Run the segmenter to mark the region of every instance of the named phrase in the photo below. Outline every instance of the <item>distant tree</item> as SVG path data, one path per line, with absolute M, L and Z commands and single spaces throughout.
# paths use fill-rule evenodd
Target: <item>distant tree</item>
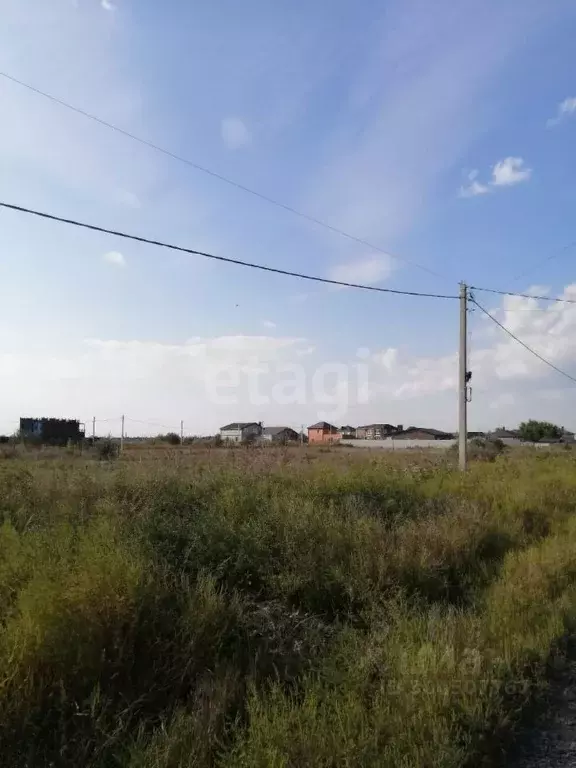
M 562 435 L 562 428 L 549 422 L 530 420 L 520 424 L 518 431 L 521 439 L 528 442 L 536 442 L 545 441 L 551 439 L 559 439 Z
M 162 435 L 162 440 L 167 443 L 171 445 L 179 445 L 181 441 L 178 434 L 174 432 L 170 432 L 163 436 Z

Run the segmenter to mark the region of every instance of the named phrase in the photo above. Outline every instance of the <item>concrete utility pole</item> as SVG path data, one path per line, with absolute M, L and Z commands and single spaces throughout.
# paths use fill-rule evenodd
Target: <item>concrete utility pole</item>
M 96 417 L 93 417 L 92 422 L 92 435 L 93 445 L 95 441 Z
M 180 444 L 183 445 L 184 437 L 184 422 L 185 421 L 181 420 L 180 425 Z
M 467 372 L 467 307 L 468 289 L 466 283 L 460 283 L 460 328 L 459 361 L 458 389 L 459 393 L 459 425 L 458 429 L 459 451 L 459 467 L 460 471 L 465 472 L 467 467 L 467 383 L 468 379 Z
M 120 452 L 124 451 L 123 450 L 124 444 L 125 422 L 125 417 L 126 416 L 122 415 L 121 420 L 121 433 L 120 448 Z

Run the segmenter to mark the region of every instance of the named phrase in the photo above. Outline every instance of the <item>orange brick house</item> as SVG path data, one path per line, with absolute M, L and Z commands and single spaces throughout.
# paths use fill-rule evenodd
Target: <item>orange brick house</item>
M 326 422 L 320 422 L 308 427 L 308 440 L 310 444 L 315 444 L 330 443 L 339 441 L 341 438 L 338 428 Z

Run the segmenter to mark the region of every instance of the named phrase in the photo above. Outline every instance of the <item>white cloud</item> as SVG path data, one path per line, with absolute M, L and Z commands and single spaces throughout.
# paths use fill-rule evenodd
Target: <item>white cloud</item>
M 277 326 L 277 324 L 272 321 L 268 320 L 264 320 L 263 322 L 263 326 L 270 329 L 275 329 Z
M 532 169 L 524 167 L 524 159 L 517 157 L 508 157 L 495 164 L 492 171 L 492 180 L 491 184 L 494 186 L 511 186 L 529 180 L 532 173 Z
M 252 140 L 251 134 L 243 120 L 237 117 L 225 117 L 221 123 L 221 135 L 224 143 L 228 149 L 235 150 L 241 148 L 250 144 Z
M 469 198 L 490 193 L 494 188 L 501 187 L 512 186 L 529 180 L 532 173 L 532 168 L 526 168 L 523 159 L 518 157 L 508 157 L 497 162 L 493 167 L 491 173 L 491 180 L 487 183 L 483 183 L 477 179 L 479 172 L 475 169 L 468 174 L 469 185 L 460 187 L 459 193 L 459 197 L 464 198 Z
M 472 197 L 485 194 L 490 192 L 490 188 L 486 185 L 474 179 L 468 186 L 461 186 L 459 193 L 459 197 L 466 198 Z
M 572 114 L 576 112 L 576 97 L 568 97 L 560 104 L 559 111 L 562 115 L 568 114 Z
M 544 4 L 514 2 L 515 14 L 504 15 L 498 3 L 456 3 L 440 0 L 434 3 L 434 13 L 428 13 L 428 4 L 420 0 L 399 0 L 387 4 L 387 11 L 373 27 L 371 33 L 376 44 L 367 48 L 357 62 L 356 73 L 350 84 L 347 119 L 335 121 L 332 135 L 324 143 L 318 178 L 308 191 L 305 209 L 340 228 L 367 239 L 390 244 L 391 251 L 406 233 L 412 235 L 420 225 L 422 211 L 436 193 L 439 180 L 490 126 L 496 115 L 486 102 L 487 87 L 503 76 L 510 61 L 527 40 L 539 35 L 552 19 Z M 338 240 L 330 239 L 331 246 L 338 247 Z M 427 139 L 422 141 L 423 120 Z M 465 32 L 471 28 L 475 29 L 472 37 Z
M 93 412 L 104 418 L 123 411 L 134 419 L 158 420 L 170 424 L 185 418 L 189 430 L 198 433 L 213 431 L 222 423 L 243 418 L 272 421 L 267 412 L 260 417 L 262 409 L 250 396 L 250 378 L 263 367 L 270 372 L 261 386 L 262 393 L 269 395 L 275 373 L 281 366 L 296 360 L 299 353 L 308 354 L 310 348 L 306 338 L 235 335 L 192 339 L 178 344 L 143 340 L 90 339 L 60 355 L 32 353 L 0 353 L 0 387 L 3 392 L 3 405 L 16 415 L 30 411 L 61 414 L 86 420 Z M 212 401 L 210 387 L 213 380 L 236 401 L 228 408 Z M 38 364 L 42 371 L 42 388 L 32 384 L 34 370 Z M 291 423 L 289 408 L 283 415 L 287 423 Z
M 459 197 L 467 198 L 468 197 L 472 197 L 488 193 L 490 190 L 488 186 L 478 181 L 479 172 L 477 169 L 473 169 L 466 175 L 469 183 L 467 186 L 463 185 L 460 189 L 459 193 Z
M 393 270 L 394 265 L 391 257 L 386 255 L 379 255 L 359 258 L 349 262 L 333 266 L 329 271 L 328 275 L 330 279 L 342 282 L 373 285 L 389 277 Z
M 101 7 L 105 10 L 110 12 L 115 10 L 116 6 L 114 4 L 111 0 L 101 0 Z
M 0 355 L 0 383 L 5 399 L 5 414 L 31 410 L 68 414 L 86 419 L 94 412 L 106 416 L 124 411 L 133 417 L 176 423 L 183 417 L 195 432 L 211 431 L 224 422 L 243 418 L 292 424 L 315 418 L 322 406 L 312 398 L 310 385 L 324 362 L 349 372 L 350 394 L 341 381 L 334 382 L 348 406 L 346 421 L 352 423 L 383 419 L 396 423 L 425 424 L 447 429 L 455 429 L 457 366 L 456 350 L 434 356 L 414 355 L 395 346 L 373 351 L 367 358 L 359 353 L 340 360 L 322 358 L 321 350 L 304 338 L 236 335 L 193 339 L 184 342 L 166 343 L 142 340 L 87 340 L 80 349 L 61 354 L 13 352 Z M 470 415 L 476 429 L 496 426 L 495 421 L 511 425 L 529 417 L 544 418 L 573 427 L 572 389 L 565 389 L 558 375 L 494 325 L 476 327 L 470 361 L 473 394 Z M 576 369 L 576 305 L 549 304 L 519 297 L 504 297 L 494 315 L 523 341 L 559 368 L 573 374 Z M 287 407 L 274 400 L 274 386 L 289 380 L 295 368 L 306 382 L 306 398 Z M 214 403 L 207 392 L 207 382 L 221 373 L 225 392 L 229 381 L 234 401 L 230 407 Z M 359 360 L 368 366 L 369 403 L 363 406 L 354 400 Z M 264 371 L 257 387 L 265 401 L 254 398 L 250 382 Z M 560 298 L 576 299 L 576 284 L 566 286 Z
M 470 357 L 469 367 L 473 374 L 472 382 L 473 400 L 470 410 L 471 417 L 480 429 L 493 426 L 494 410 L 499 412 L 498 419 L 512 425 L 525 418 L 546 418 L 559 423 L 567 423 L 573 420 L 570 389 L 564 389 L 559 375 L 488 320 L 488 325 L 483 325 L 474 331 L 474 344 Z M 432 357 L 414 357 L 393 347 L 371 354 L 372 371 L 370 376 L 371 404 L 364 412 L 367 418 L 373 418 L 374 411 L 393 407 L 396 421 L 417 422 L 419 412 L 432 427 L 440 418 L 439 403 L 446 402 L 448 409 L 453 408 L 457 382 L 457 353 Z M 504 297 L 501 306 L 491 312 L 496 318 L 530 347 L 559 368 L 570 374 L 576 373 L 576 305 L 547 303 L 519 297 Z M 558 298 L 576 299 L 576 284 L 567 286 Z M 444 428 L 454 429 L 454 415 L 448 410 Z M 544 294 L 546 288 L 535 286 L 537 293 Z
M 126 262 L 123 254 L 117 251 L 111 251 L 104 254 L 103 259 L 108 263 L 115 266 L 120 267 L 126 267 Z
M 549 129 L 559 124 L 563 119 L 572 115 L 576 114 L 576 97 L 568 97 L 558 105 L 556 117 L 548 120 L 546 124 Z

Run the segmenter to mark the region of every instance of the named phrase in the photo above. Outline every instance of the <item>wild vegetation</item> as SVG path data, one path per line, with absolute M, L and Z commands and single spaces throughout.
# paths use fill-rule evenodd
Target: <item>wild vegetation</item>
M 121 457 L 86 452 L 6 450 L 0 462 L 0 753 L 5 766 L 124 766 L 135 768 L 358 766 L 470 766 L 499 764 L 523 717 L 543 692 L 549 665 L 561 657 L 562 641 L 571 633 L 576 615 L 576 460 L 572 451 L 508 451 L 474 463 L 465 477 L 455 472 L 450 455 L 412 452 L 389 454 L 350 449 L 213 449 L 160 445 L 128 448 Z

